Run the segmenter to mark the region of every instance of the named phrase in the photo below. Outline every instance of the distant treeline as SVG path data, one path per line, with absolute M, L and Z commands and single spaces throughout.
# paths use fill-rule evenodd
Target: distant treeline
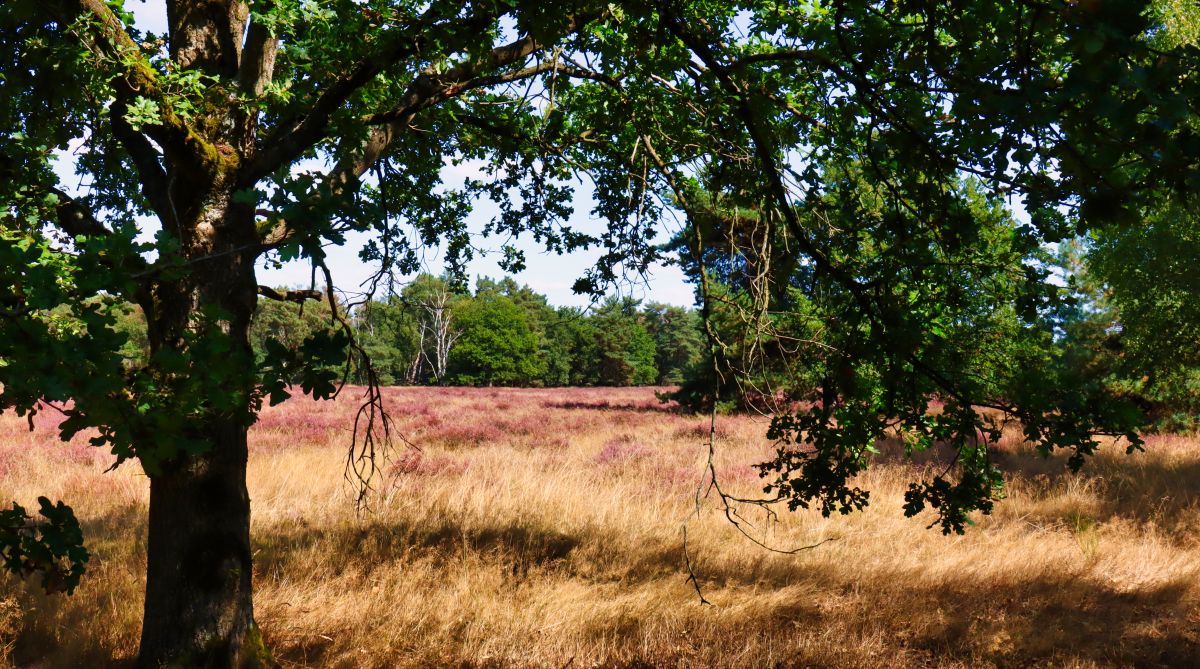
M 400 292 L 384 300 L 365 303 L 343 313 L 381 382 L 388 385 L 580 386 L 674 385 L 683 382 L 703 357 L 704 341 L 698 312 L 688 308 L 613 297 L 588 309 L 552 306 L 546 297 L 508 277 L 498 281 L 480 277 L 473 294 L 433 275 L 419 275 Z M 301 304 L 261 298 L 251 329 L 251 343 L 259 359 L 264 359 L 268 340 L 275 340 L 288 349 L 299 350 L 316 333 L 334 328 L 328 302 L 307 301 Z M 120 325 L 130 337 L 124 353 L 133 364 L 148 354 L 143 316 L 131 306 Z M 358 359 L 351 361 L 351 381 L 365 382 L 364 367 Z

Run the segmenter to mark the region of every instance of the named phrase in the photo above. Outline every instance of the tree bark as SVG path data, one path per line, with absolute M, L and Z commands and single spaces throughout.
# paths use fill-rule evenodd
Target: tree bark
M 172 465 L 169 472 L 152 478 L 149 521 L 147 583 L 139 668 L 173 667 L 240 668 L 274 666 L 254 621 L 251 584 L 250 507 L 246 484 L 247 428 L 239 421 L 212 419 L 209 429 L 212 449 L 201 456 L 188 457 Z
M 188 355 L 193 373 L 218 380 L 223 409 L 209 403 L 201 419 L 180 415 L 186 437 L 204 444 L 199 454 L 183 454 L 149 471 L 151 480 L 146 597 L 138 666 L 147 669 L 166 667 L 200 667 L 216 669 L 245 669 L 277 666 L 264 644 L 254 619 L 250 535 L 250 501 L 247 489 L 248 430 L 253 414 L 251 403 L 256 381 L 248 332 L 258 293 L 254 267 L 253 212 L 231 204 L 226 193 L 207 193 L 181 234 L 188 270 L 181 279 L 159 281 L 145 305 L 152 352 L 172 348 Z M 213 338 L 224 340 L 215 360 L 203 344 Z

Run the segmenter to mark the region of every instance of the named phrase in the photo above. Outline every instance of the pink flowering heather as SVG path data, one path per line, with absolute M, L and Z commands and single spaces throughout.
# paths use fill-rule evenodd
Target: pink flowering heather
M 596 465 L 620 465 L 640 460 L 654 454 L 653 450 L 633 440 L 628 436 L 608 441 L 594 459 Z
M 478 446 L 497 443 L 505 439 L 508 435 L 494 423 L 484 423 L 480 424 L 468 423 L 454 423 L 443 427 L 424 436 L 422 440 L 431 443 L 439 443 L 448 448 L 477 447 Z
M 712 426 L 709 419 L 705 419 L 696 423 L 679 428 L 675 432 L 676 438 L 696 440 L 708 440 Z M 715 427 L 715 435 L 717 439 L 726 439 L 730 437 L 730 431 L 721 420 L 718 420 Z
M 427 455 L 420 451 L 414 449 L 404 451 L 394 460 L 389 469 L 389 473 L 394 476 L 418 476 L 457 475 L 465 472 L 469 465 L 464 461 L 456 460 L 444 455 Z

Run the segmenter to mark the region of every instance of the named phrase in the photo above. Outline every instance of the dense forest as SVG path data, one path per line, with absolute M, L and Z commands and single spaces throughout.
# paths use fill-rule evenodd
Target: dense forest
M 422 273 L 390 297 L 350 306 L 339 303 L 339 318 L 345 319 L 361 347 L 360 355 L 370 359 L 380 383 L 391 385 L 523 386 L 527 387 L 677 385 L 694 375 L 703 358 L 704 342 L 698 311 L 678 306 L 612 296 L 585 309 L 552 306 L 546 297 L 508 277 L 497 280 L 478 278 L 474 292 L 446 279 Z M 328 301 L 308 301 L 302 304 L 273 300 L 260 300 L 250 331 L 252 345 L 260 365 L 273 345 L 298 353 L 321 335 L 335 336 L 342 324 L 333 317 Z M 120 328 L 129 338 L 123 350 L 128 365 L 143 365 L 149 352 L 144 319 L 137 307 L 130 305 L 121 313 Z M 353 359 L 344 371 L 350 382 L 365 383 L 363 359 Z

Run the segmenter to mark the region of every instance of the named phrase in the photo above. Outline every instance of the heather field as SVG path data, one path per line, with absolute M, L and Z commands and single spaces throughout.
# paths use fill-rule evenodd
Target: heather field
M 1147 453 L 1129 457 L 1110 447 L 1075 476 L 1058 460 L 1042 460 L 1013 438 L 1000 454 L 1009 477 L 1009 498 L 961 537 L 942 537 L 925 518 L 905 519 L 899 511 L 906 482 L 937 463 L 909 463 L 886 453 L 861 483 L 872 489 L 872 506 L 864 513 L 827 519 L 814 512 L 782 513 L 775 523 L 755 509 L 743 509 L 753 537 L 781 549 L 821 544 L 793 555 L 768 552 L 736 532 L 712 497 L 696 499 L 707 461 L 709 420 L 659 403 L 652 389 L 462 389 L 398 388 L 385 391 L 399 431 L 421 449 L 398 446 L 367 511 L 355 512 L 352 488 L 342 476 L 356 398 L 349 390 L 335 403 L 294 399 L 264 412 L 250 434 L 257 619 L 283 667 L 1200 667 L 1200 439 L 1152 436 Z M 72 597 L 42 595 L 35 584 L 0 575 L 0 665 L 48 667 L 126 666 L 136 654 L 142 603 L 147 482 L 134 463 L 105 474 L 111 459 L 87 446 L 83 437 L 68 445 L 55 442 L 55 416 L 42 412 L 32 430 L 15 415 L 0 416 L 0 498 L 32 506 L 37 493 L 68 501 L 80 516 L 93 558 L 83 584 Z M 762 417 L 718 418 L 716 472 L 730 492 L 753 495 L 761 486 L 751 465 L 771 451 Z M 707 606 L 687 578 L 681 530 L 686 522 L 689 555 Z

